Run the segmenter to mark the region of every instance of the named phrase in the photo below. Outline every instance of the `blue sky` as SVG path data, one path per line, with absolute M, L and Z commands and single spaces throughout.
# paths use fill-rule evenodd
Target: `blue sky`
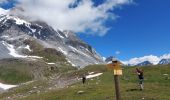
M 103 36 L 83 34 L 79 32 L 77 32 L 81 39 L 82 39 L 88 43 L 98 51 L 102 56 L 106 57 L 111 56 L 115 56 L 122 60 L 127 60 L 131 58 L 144 56 L 147 55 L 153 55 L 160 56 L 164 54 L 170 53 L 170 44 L 169 46 L 170 41 L 169 36 L 170 38 L 170 7 L 169 9 L 170 4 L 170 0 L 134 0 L 134 3 L 127 5 L 122 6 L 112 11 L 112 9 L 110 12 L 115 14 L 119 16 L 116 20 L 107 20 L 104 25 L 110 28 L 112 28 Z M 12 7 L 13 6 L 13 2 L 9 2 L 6 4 L 1 5 L 1 7 L 7 9 Z M 103 3 L 104 0 L 93 0 L 96 6 L 97 5 Z M 120 52 L 120 54 L 116 54 L 116 52 Z
M 119 17 L 116 21 L 111 21 L 106 24 L 111 27 L 112 27 L 110 31 L 104 36 L 100 37 L 101 36 L 88 36 L 80 33 L 80 37 L 85 41 L 92 45 L 100 54 L 106 57 L 110 56 L 111 55 L 115 56 L 122 60 L 127 60 L 131 58 L 144 56 L 147 55 L 153 55 L 160 56 L 164 54 L 170 53 L 170 44 L 169 46 L 170 40 L 170 7 L 169 9 L 170 4 L 170 0 L 135 0 L 135 4 L 124 6 L 120 9 L 116 9 L 116 14 L 120 16 Z M 118 55 L 115 54 L 116 51 L 120 51 L 120 54 Z

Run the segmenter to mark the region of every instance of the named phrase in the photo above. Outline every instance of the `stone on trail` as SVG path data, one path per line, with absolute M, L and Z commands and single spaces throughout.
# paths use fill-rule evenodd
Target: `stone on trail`
M 78 91 L 77 94 L 83 94 L 85 92 L 83 91 Z

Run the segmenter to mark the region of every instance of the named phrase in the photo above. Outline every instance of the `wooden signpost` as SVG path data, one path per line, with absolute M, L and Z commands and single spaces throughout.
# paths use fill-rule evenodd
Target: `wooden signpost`
M 107 67 L 109 69 L 113 71 L 114 73 L 115 89 L 116 93 L 116 100 L 121 100 L 120 90 L 120 86 L 119 83 L 120 85 L 119 80 L 119 76 L 122 75 L 122 69 L 120 65 L 122 64 L 118 61 L 117 60 L 113 60 L 112 63 L 108 64 Z

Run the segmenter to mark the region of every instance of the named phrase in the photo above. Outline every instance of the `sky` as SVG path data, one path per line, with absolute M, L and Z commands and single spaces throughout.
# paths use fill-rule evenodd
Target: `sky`
M 109 24 L 107 25 L 113 27 L 109 30 L 107 34 L 101 37 L 99 36 L 88 36 L 84 34 L 81 34 L 80 37 L 84 40 L 90 44 L 95 48 L 96 48 L 99 53 L 106 57 L 112 55 L 122 60 L 127 60 L 131 58 L 137 57 L 141 57 L 149 55 L 154 55 L 159 56 L 170 53 L 170 44 L 169 46 L 170 40 L 170 7 L 169 9 L 170 4 L 170 0 L 136 0 L 134 4 L 125 6 L 120 9 L 116 9 L 116 14 L 120 16 L 119 17 L 115 22 L 111 21 L 106 24 Z M 118 54 L 116 53 L 119 52 Z
M 4 9 L 9 9 L 12 7 L 21 7 L 25 9 L 26 14 L 30 15 L 33 20 L 39 19 L 43 20 L 47 22 L 56 29 L 67 29 L 72 30 L 77 33 L 78 36 L 93 47 L 94 47 L 99 54 L 104 57 L 113 56 L 125 61 L 137 57 L 146 57 L 153 58 L 164 55 L 170 53 L 170 44 L 169 46 L 170 41 L 169 36 L 170 38 L 170 7 L 169 9 L 170 4 L 170 0 L 62 0 L 62 2 L 59 0 L 15 0 L 15 4 L 13 0 L 0 0 L 0 7 Z M 50 14 L 50 16 L 46 16 Z

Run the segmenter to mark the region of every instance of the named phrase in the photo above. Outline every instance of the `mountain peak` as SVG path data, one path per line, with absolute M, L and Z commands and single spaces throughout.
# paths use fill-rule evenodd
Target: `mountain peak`
M 170 59 L 163 59 L 159 61 L 161 62 L 157 63 L 162 65 L 163 64 L 170 64 Z
M 154 65 L 152 63 L 148 61 L 143 61 L 145 62 L 142 62 L 136 65 L 137 66 L 143 66 Z
M 42 21 L 29 21 L 23 18 L 17 17 L 19 16 L 9 15 L 1 15 L 0 18 L 0 24 L 1 22 L 0 31 L 0 38 L 4 41 L 8 43 L 13 46 L 13 49 L 21 54 L 22 54 L 22 49 L 19 49 L 19 48 L 24 46 L 24 40 L 28 39 L 32 39 L 39 43 L 40 44 L 45 48 L 53 48 L 60 52 L 64 54 L 69 62 L 76 66 L 84 67 L 90 64 L 96 64 L 103 63 L 102 57 L 89 45 L 80 39 L 74 32 L 67 30 L 61 31 L 58 29 L 56 30 L 44 22 Z

